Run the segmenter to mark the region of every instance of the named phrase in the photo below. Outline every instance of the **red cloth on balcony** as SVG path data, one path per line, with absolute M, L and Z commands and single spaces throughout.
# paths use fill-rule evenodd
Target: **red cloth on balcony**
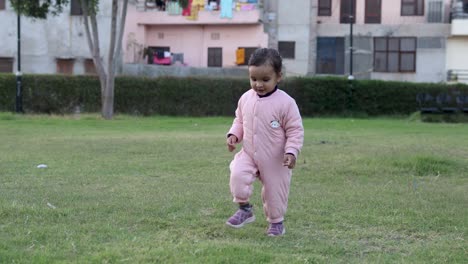
M 190 16 L 191 14 L 191 10 L 192 0 L 189 0 L 188 6 L 184 9 L 183 8 L 182 15 L 185 16 Z
M 163 65 L 171 65 L 172 63 L 171 57 L 161 58 L 159 59 L 156 57 L 153 58 L 153 62 L 154 64 Z

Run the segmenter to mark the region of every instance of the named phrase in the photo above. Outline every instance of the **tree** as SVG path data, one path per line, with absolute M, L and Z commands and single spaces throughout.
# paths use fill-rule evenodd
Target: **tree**
M 128 0 L 112 0 L 111 30 L 110 33 L 109 52 L 106 59 L 103 61 L 100 49 L 99 34 L 96 16 L 98 12 L 99 0 L 79 0 L 83 13 L 83 22 L 87 38 L 88 45 L 99 77 L 101 89 L 101 114 L 106 119 L 112 119 L 114 112 L 114 91 L 116 64 L 122 48 L 122 41 L 128 4 Z M 56 15 L 62 12 L 64 6 L 68 5 L 71 0 L 10 0 L 16 11 L 26 16 L 41 19 L 46 19 L 49 14 Z

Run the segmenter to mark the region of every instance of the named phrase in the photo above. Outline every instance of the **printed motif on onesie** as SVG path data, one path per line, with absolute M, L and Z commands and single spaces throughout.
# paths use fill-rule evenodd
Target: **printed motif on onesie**
M 270 126 L 275 129 L 280 127 L 281 126 L 279 121 L 278 120 L 274 120 L 270 122 Z

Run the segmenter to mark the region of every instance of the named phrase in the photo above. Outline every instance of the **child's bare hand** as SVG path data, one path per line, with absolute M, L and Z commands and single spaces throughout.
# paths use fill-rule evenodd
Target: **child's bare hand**
M 293 169 L 295 167 L 296 161 L 296 157 L 294 155 L 290 154 L 285 154 L 283 160 L 283 166 L 285 166 L 289 168 L 289 169 Z
M 234 135 L 230 135 L 227 139 L 227 143 L 228 149 L 230 152 L 234 151 L 236 148 L 236 146 L 235 146 L 238 140 L 238 138 Z

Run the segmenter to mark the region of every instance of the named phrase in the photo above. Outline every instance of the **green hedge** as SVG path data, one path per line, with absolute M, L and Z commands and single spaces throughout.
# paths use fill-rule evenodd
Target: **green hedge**
M 416 94 L 423 92 L 435 95 L 441 92 L 450 92 L 456 90 L 468 95 L 468 86 L 459 84 L 455 85 L 424 83 L 396 82 L 371 80 L 356 80 L 351 83 L 344 78 L 331 77 L 323 78 L 288 78 L 281 83 L 281 88 L 295 98 L 303 116 L 332 115 L 405 115 L 418 111 L 418 104 L 416 100 Z M 161 78 L 117 77 L 115 85 L 115 113 L 154 115 L 209 116 L 232 116 L 236 107 L 238 98 L 249 88 L 249 81 L 245 78 L 175 78 L 167 77 Z M 23 108 L 26 113 L 40 113 L 59 114 L 72 113 L 78 105 L 83 112 L 100 112 L 100 89 L 98 77 L 82 76 L 40 75 L 24 75 L 23 80 Z M 11 74 L 0 74 L 0 111 L 14 111 L 16 86 L 15 76 Z

